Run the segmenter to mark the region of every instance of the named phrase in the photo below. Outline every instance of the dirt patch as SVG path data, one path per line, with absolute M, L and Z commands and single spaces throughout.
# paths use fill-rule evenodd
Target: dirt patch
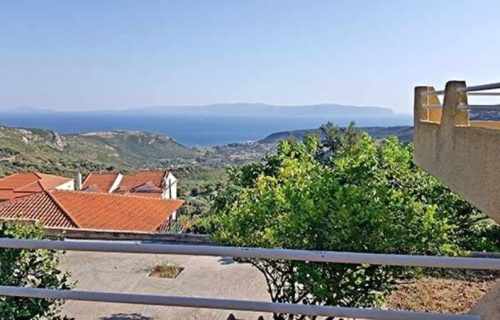
M 157 265 L 153 267 L 149 275 L 151 277 L 166 278 L 175 279 L 184 269 L 184 268 L 172 263 L 166 263 L 158 265 Z
M 464 313 L 469 311 L 475 303 L 493 287 L 497 278 L 499 278 L 499 274 L 493 273 L 466 272 L 439 276 L 426 276 L 408 283 L 399 284 L 397 289 L 389 295 L 386 301 L 386 306 L 391 309 L 432 312 L 451 313 Z

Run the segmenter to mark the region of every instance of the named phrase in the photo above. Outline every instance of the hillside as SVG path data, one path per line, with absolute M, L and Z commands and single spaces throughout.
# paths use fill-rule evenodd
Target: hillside
M 228 165 L 237 165 L 260 159 L 266 154 L 274 152 L 277 144 L 281 140 L 289 138 L 302 139 L 305 135 L 319 133 L 318 129 L 287 131 L 272 134 L 261 140 L 249 143 L 236 143 L 204 148 L 190 148 L 180 144 L 168 136 L 138 131 L 112 131 L 62 135 L 50 130 L 14 128 L 0 126 L 0 175 L 19 170 L 37 170 L 49 173 L 72 175 L 78 170 L 84 173 L 88 171 L 114 168 L 126 170 L 130 169 L 167 167 L 171 166 L 180 167 L 198 166 L 216 168 L 222 168 Z M 359 129 L 367 132 L 376 138 L 382 138 L 392 135 L 399 137 L 401 141 L 407 142 L 411 140 L 412 134 L 412 127 L 366 127 Z
M 385 138 L 389 136 L 396 136 L 400 141 L 405 142 L 411 142 L 413 137 L 413 127 L 407 126 L 396 126 L 392 127 L 361 127 L 358 129 L 367 133 L 376 139 L 381 139 Z M 291 138 L 294 139 L 301 140 L 307 135 L 315 134 L 316 135 L 320 134 L 320 129 L 305 129 L 303 130 L 297 130 L 285 131 L 274 133 L 258 141 L 259 143 L 264 144 L 270 144 L 280 142 L 278 141 Z
M 94 160 L 101 161 L 119 161 L 128 166 L 135 167 L 148 167 L 169 164 L 176 164 L 191 160 L 201 154 L 190 148 L 184 146 L 178 143 L 173 139 L 165 135 L 149 133 L 140 131 L 110 131 L 108 132 L 101 132 L 87 133 L 72 135 L 64 135 L 63 138 L 69 151 L 74 154 L 84 152 L 88 149 L 106 150 L 106 153 L 100 152 L 94 154 Z
M 70 173 L 79 169 L 83 171 L 107 168 L 111 167 L 124 169 L 133 168 L 166 166 L 191 162 L 203 153 L 183 146 L 167 136 L 143 132 L 127 131 L 119 131 L 81 134 L 61 135 L 51 130 L 11 128 L 0 126 L 0 174 L 17 170 L 38 170 L 46 172 Z

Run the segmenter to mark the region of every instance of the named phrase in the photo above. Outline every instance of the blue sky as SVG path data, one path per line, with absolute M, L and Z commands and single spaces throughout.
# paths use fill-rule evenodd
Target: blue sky
M 285 105 L 327 103 L 386 106 L 403 113 L 411 113 L 413 86 L 420 84 L 434 84 L 440 87 L 449 79 L 465 79 L 472 84 L 500 81 L 500 41 L 496 33 L 500 28 L 500 1 L 242 1 L 54 1 L 1 1 L 0 9 L 0 108 L 27 106 L 71 110 L 115 109 L 159 105 L 205 104 L 224 102 L 260 102 Z

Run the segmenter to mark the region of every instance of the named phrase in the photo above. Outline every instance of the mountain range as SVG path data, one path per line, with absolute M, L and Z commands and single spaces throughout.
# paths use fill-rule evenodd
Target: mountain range
M 314 117 L 319 115 L 333 117 L 344 116 L 383 117 L 396 115 L 390 108 L 374 106 L 355 106 L 336 104 L 297 105 L 293 106 L 274 105 L 261 103 L 224 103 L 222 104 L 217 104 L 194 106 L 157 106 L 125 110 L 129 113 L 168 114 L 173 114 L 213 116 L 233 116 L 256 117 L 271 117 L 275 116 L 286 117 Z
M 108 109 L 90 111 L 72 110 L 56 110 L 48 108 L 36 107 L 29 107 L 7 108 L 0 109 L 0 113 L 28 113 L 32 114 L 40 113 L 44 114 L 48 113 L 105 114 L 112 114 L 116 113 L 125 114 L 143 114 L 153 115 L 157 114 L 168 115 L 188 115 L 221 116 L 264 117 L 276 116 L 293 117 L 316 116 L 320 115 L 325 116 L 361 116 L 366 117 L 370 116 L 381 117 L 393 116 L 396 115 L 390 108 L 375 106 L 357 106 L 337 104 L 329 104 L 295 105 L 291 106 L 266 104 L 262 103 L 244 103 L 224 103 L 205 105 L 181 105 L 177 106 L 171 105 L 142 107 L 116 110 Z

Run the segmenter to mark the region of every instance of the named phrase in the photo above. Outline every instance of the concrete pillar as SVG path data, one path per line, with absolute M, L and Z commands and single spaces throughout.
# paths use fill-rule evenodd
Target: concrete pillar
M 425 121 L 429 120 L 429 114 L 427 106 L 430 105 L 441 105 L 437 95 L 434 94 L 428 95 L 436 90 L 432 87 L 426 86 L 419 86 L 415 87 L 414 96 L 414 133 L 413 137 L 414 147 L 414 159 L 416 163 L 420 165 L 424 164 L 430 159 L 425 155 L 431 155 L 431 160 L 434 156 L 433 147 L 434 146 L 430 145 L 426 135 L 421 134 L 421 129 L 422 125 L 421 121 Z
M 416 86 L 414 92 L 414 126 L 415 130 L 417 128 L 420 121 L 421 120 L 427 120 L 426 110 L 425 109 L 425 105 L 427 104 L 428 98 L 427 93 L 431 87 L 423 86 Z
M 75 190 L 80 191 L 82 188 L 82 175 L 80 171 L 79 170 L 76 174 L 75 179 Z
M 467 95 L 465 91 L 466 87 L 465 81 L 449 81 L 446 85 L 445 94 L 443 104 L 443 110 L 441 123 L 441 127 L 443 131 L 445 131 L 448 138 L 455 126 L 459 125 L 468 126 L 469 124 L 469 119 L 468 112 L 465 110 L 460 108 L 459 106 L 465 106 L 468 104 L 467 99 Z

